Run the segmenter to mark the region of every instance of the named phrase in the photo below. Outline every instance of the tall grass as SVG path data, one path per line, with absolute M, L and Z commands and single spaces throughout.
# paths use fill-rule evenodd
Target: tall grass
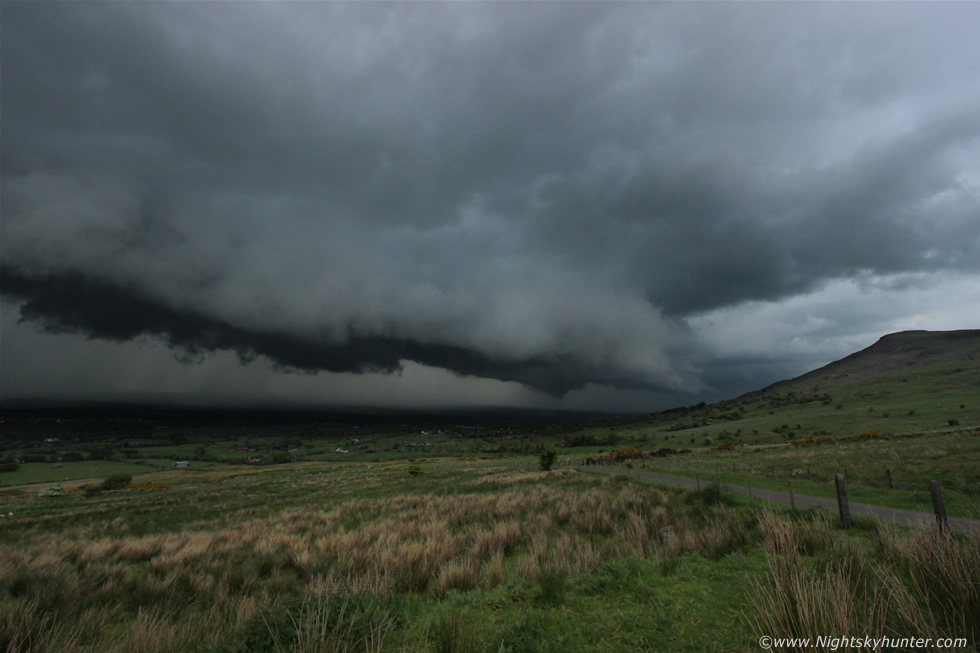
M 277 604 L 259 616 L 272 641 L 270 649 L 278 653 L 345 653 L 351 651 L 362 651 L 369 653 L 381 651 L 386 639 L 397 623 L 397 617 L 371 596 L 350 596 L 330 597 L 322 595 L 304 595 L 298 604 L 294 603 L 285 607 Z M 253 643 L 249 642 L 249 648 L 254 647 Z
M 420 595 L 438 601 L 457 591 L 490 590 L 515 578 L 536 588 L 535 596 L 547 605 L 561 602 L 568 576 L 598 568 L 605 561 L 629 556 L 656 557 L 668 565 L 686 552 L 702 552 L 713 560 L 747 544 L 758 531 L 753 518 L 720 505 L 705 505 L 699 497 L 678 502 L 659 490 L 611 478 L 589 489 L 575 472 L 519 473 L 494 471 L 472 482 L 473 494 L 432 494 L 352 499 L 327 507 L 292 508 L 230 524 L 145 536 L 106 536 L 99 524 L 75 526 L 69 539 L 44 534 L 25 535 L 15 544 L 0 545 L 0 622 L 4 627 L 0 650 L 180 650 L 185 649 L 220 650 L 221 643 L 249 624 L 262 631 L 256 620 L 290 596 L 311 597 L 306 605 L 290 607 L 284 620 L 291 625 L 275 645 L 310 650 L 305 641 L 323 641 L 328 616 L 344 609 L 330 597 Z M 494 490 L 515 482 L 515 489 Z
M 122 535 L 104 522 L 65 523 L 64 537 L 51 536 L 51 521 L 36 531 L 26 527 L 0 547 L 0 651 L 195 651 L 227 653 L 256 650 L 365 651 L 399 648 L 406 614 L 398 601 L 407 596 L 437 615 L 450 614 L 439 605 L 465 599 L 474 590 L 513 596 L 538 610 L 557 611 L 578 593 L 581 578 L 620 558 L 646 559 L 668 577 L 693 553 L 713 561 L 763 546 L 770 556 L 769 579 L 748 589 L 756 604 L 752 617 L 760 633 L 787 636 L 839 633 L 969 636 L 975 643 L 980 606 L 977 595 L 980 539 L 939 536 L 931 528 L 902 535 L 881 525 L 868 537 L 841 533 L 821 512 L 793 521 L 746 506 L 733 506 L 725 493 L 664 491 L 614 478 L 596 481 L 569 470 L 547 473 L 494 469 L 458 482 L 449 493 L 401 493 L 399 484 L 432 481 L 365 473 L 372 482 L 391 484 L 393 496 L 358 496 L 344 486 L 344 500 L 273 510 L 241 509 L 235 519 L 202 520 L 169 532 L 143 536 Z M 408 646 L 462 650 L 475 646 L 470 627 L 452 616 L 436 621 L 424 616 L 430 627 Z M 298 481 L 300 489 L 311 494 L 334 481 L 327 476 Z M 282 492 L 299 491 L 285 484 Z
M 758 633 L 780 638 L 816 638 L 821 635 L 876 637 L 882 636 L 927 638 L 966 637 L 972 647 L 976 647 L 980 615 L 980 533 L 974 532 L 960 539 L 940 532 L 932 525 L 925 524 L 905 535 L 881 523 L 874 525 L 871 548 L 843 533 L 834 533 L 830 522 L 824 518 L 794 523 L 766 511 L 761 519 L 765 547 L 770 553 L 768 580 L 755 584 L 755 621 Z M 815 650 L 789 647 L 782 650 Z
M 934 525 L 924 524 L 907 536 L 899 536 L 882 524 L 877 524 L 873 539 L 876 551 L 891 568 L 890 583 L 898 594 L 904 589 L 908 598 L 896 605 L 898 616 L 908 629 L 914 628 L 934 638 L 950 636 L 947 633 L 961 633 L 976 646 L 980 637 L 980 532 L 974 531 L 961 539 L 939 531 Z
M 430 627 L 428 634 L 432 641 L 436 653 L 475 653 L 479 648 L 479 644 L 467 628 L 459 614 L 453 613 L 439 617 Z

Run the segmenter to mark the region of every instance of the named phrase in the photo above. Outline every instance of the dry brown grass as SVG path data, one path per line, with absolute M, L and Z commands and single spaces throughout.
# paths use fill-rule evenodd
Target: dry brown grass
M 94 650 L 178 650 L 239 626 L 276 597 L 291 594 L 331 595 L 368 593 L 382 597 L 406 592 L 425 593 L 437 599 L 455 591 L 495 588 L 514 575 L 540 586 L 542 596 L 558 595 L 567 575 L 598 568 L 604 561 L 627 556 L 658 557 L 668 572 L 672 559 L 693 550 L 716 558 L 742 545 L 750 528 L 732 510 L 708 508 L 699 516 L 673 513 L 667 493 L 610 478 L 589 490 L 573 482 L 576 472 L 567 470 L 545 473 L 493 471 L 469 485 L 519 483 L 514 489 L 448 496 L 434 494 L 352 499 L 324 508 L 288 508 L 277 513 L 210 528 L 185 527 L 184 531 L 141 537 L 106 537 L 98 523 L 63 540 L 39 535 L 13 546 L 0 546 L 0 590 L 12 598 L 0 610 L 5 630 L 15 634 L 0 649 L 56 650 L 78 643 Z
M 961 538 L 939 532 L 932 523 L 925 523 L 907 535 L 901 536 L 881 523 L 876 526 L 874 537 L 876 552 L 889 564 L 889 573 L 884 579 L 903 600 L 896 601 L 896 610 L 907 628 L 915 628 L 932 638 L 947 637 L 950 632 L 963 633 L 975 647 L 980 637 L 980 531 L 974 531 Z
M 819 635 L 861 633 L 862 637 L 927 638 L 966 637 L 972 647 L 976 646 L 980 613 L 980 533 L 973 532 L 961 540 L 940 532 L 931 523 L 903 535 L 887 525 L 877 524 L 874 535 L 875 557 L 848 536 L 834 533 L 828 519 L 820 517 L 808 522 L 795 523 L 766 512 L 761 520 L 765 547 L 771 555 L 769 580 L 755 584 L 755 618 L 757 632 L 779 638 L 815 638 Z

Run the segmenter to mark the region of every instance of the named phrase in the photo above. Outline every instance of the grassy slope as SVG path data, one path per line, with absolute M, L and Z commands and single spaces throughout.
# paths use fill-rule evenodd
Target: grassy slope
M 950 512 L 977 518 L 980 507 L 980 331 L 947 334 L 912 332 L 885 337 L 878 345 L 803 376 L 726 402 L 678 411 L 669 411 L 617 426 L 587 429 L 571 436 L 591 436 L 600 441 L 611 436 L 647 451 L 664 447 L 693 449 L 691 454 L 643 462 L 649 469 L 688 476 L 693 476 L 785 490 L 792 479 L 795 491 L 833 497 L 833 475 L 846 472 L 852 500 L 929 511 L 928 481 L 942 480 Z M 834 443 L 801 446 L 790 444 L 814 434 L 836 438 Z M 735 451 L 711 451 L 725 442 L 744 445 Z M 856 439 L 849 436 L 872 432 L 882 434 L 878 438 Z M 889 489 L 887 470 L 892 470 L 897 489 Z M 582 453 L 611 447 L 581 448 Z M 793 477 L 794 470 L 802 471 L 804 475 Z
M 950 428 L 949 420 L 956 420 L 963 427 L 980 425 L 980 358 L 957 363 L 887 374 L 875 379 L 848 383 L 776 386 L 768 390 L 712 405 L 680 411 L 659 413 L 613 428 L 618 435 L 642 441 L 651 446 L 703 446 L 705 436 L 714 441 L 739 431 L 742 444 L 774 444 L 816 433 L 840 437 L 871 431 L 902 433 L 943 430 Z M 610 432 L 610 426 L 582 431 L 602 438 Z

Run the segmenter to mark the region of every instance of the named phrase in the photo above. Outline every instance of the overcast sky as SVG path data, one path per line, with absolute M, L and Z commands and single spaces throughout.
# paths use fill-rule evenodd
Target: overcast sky
M 210 399 L 394 405 L 503 405 L 644 411 L 734 396 L 840 358 L 895 330 L 980 328 L 980 3 L 458 3 L 62 2 L 5 0 L 0 6 L 2 179 L 0 393 L 4 397 L 180 392 Z

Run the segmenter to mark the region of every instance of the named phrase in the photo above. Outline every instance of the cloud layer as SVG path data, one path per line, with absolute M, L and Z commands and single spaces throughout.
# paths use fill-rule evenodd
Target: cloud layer
M 694 393 L 729 385 L 732 350 L 708 317 L 751 315 L 751 307 L 783 305 L 853 280 L 974 279 L 980 275 L 980 85 L 973 64 L 980 56 L 971 27 L 980 21 L 980 7 L 971 4 L 911 5 L 591 4 L 97 3 L 4 3 L 2 7 L 2 293 L 17 302 L 22 320 L 45 330 L 113 341 L 157 339 L 190 361 L 224 350 L 246 361 L 262 356 L 283 370 L 390 374 L 409 361 L 467 376 L 517 382 L 557 396 L 588 386 Z M 837 315 L 828 338 L 865 332 L 859 318 Z

